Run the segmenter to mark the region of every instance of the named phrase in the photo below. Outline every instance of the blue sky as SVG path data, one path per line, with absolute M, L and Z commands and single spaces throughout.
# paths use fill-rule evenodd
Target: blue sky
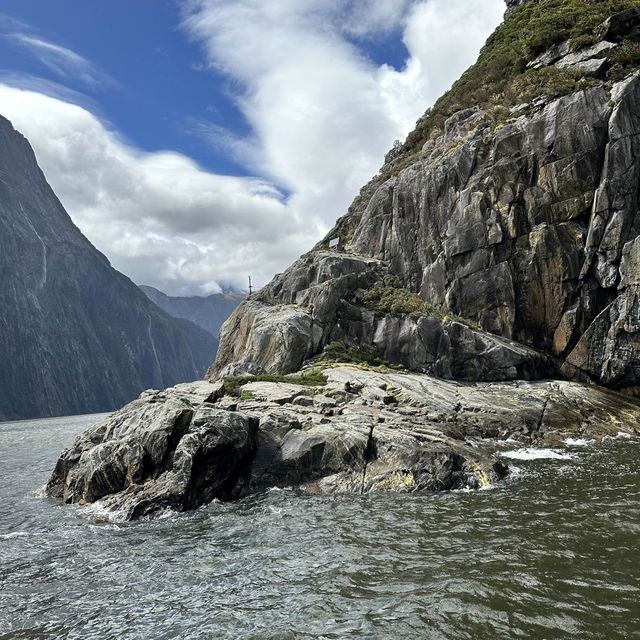
M 248 126 L 229 98 L 229 82 L 223 77 L 203 69 L 202 55 L 197 43 L 189 41 L 179 29 L 180 5 L 173 0 L 111 0 L 107 2 L 27 0 L 1 0 L 0 11 L 8 18 L 21 22 L 24 31 L 73 51 L 92 63 L 104 75 L 93 84 L 73 75 L 63 75 L 44 64 L 31 50 L 11 37 L 16 25 L 5 24 L 4 37 L 0 39 L 0 57 L 4 71 L 21 72 L 59 82 L 88 96 L 95 102 L 94 106 L 126 136 L 141 148 L 149 151 L 168 148 L 187 154 L 211 171 L 243 175 L 247 172 L 227 154 L 212 147 L 191 131 L 190 124 L 194 121 L 210 122 L 228 128 L 241 135 L 248 134 Z
M 476 57 L 478 49 L 502 17 L 503 0 L 270 0 L 110 0 L 106 2 L 34 0 L 0 1 L 0 112 L 29 138 L 48 179 L 76 223 L 116 266 L 137 282 L 151 284 L 171 293 L 206 293 L 228 286 L 242 287 L 249 272 L 260 285 L 317 241 L 344 211 L 360 186 L 375 174 L 394 139 L 404 137 L 422 113 Z

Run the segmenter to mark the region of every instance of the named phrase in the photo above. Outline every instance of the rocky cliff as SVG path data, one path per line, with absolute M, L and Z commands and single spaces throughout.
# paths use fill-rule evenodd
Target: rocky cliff
M 509 4 L 508 17 L 483 49 L 478 62 L 420 122 L 403 147 L 390 153 L 378 176 L 364 188 L 347 213 L 322 243 L 240 307 L 223 328 L 219 356 L 209 375 L 294 371 L 333 341 L 372 345 L 381 357 L 417 371 L 467 380 L 533 378 L 550 374 L 622 388 L 636 387 L 640 373 L 640 317 L 638 313 L 640 254 L 638 195 L 640 184 L 640 7 L 637 1 L 542 0 Z M 336 253 L 325 251 L 331 238 L 340 238 L 341 249 Z
M 230 499 L 275 486 L 295 486 L 315 492 L 419 491 L 484 486 L 508 473 L 500 451 L 525 444 L 562 447 L 568 436 L 594 439 L 638 431 L 640 407 L 635 400 L 597 384 L 634 391 L 640 375 L 640 224 L 638 196 L 640 185 L 640 3 L 636 0 L 509 0 L 506 22 L 492 35 L 475 65 L 421 119 L 404 144 L 388 153 L 383 167 L 322 242 L 238 307 L 222 328 L 219 352 L 205 383 L 146 394 L 79 438 L 61 457 L 48 486 L 48 494 L 75 504 L 99 500 L 123 518 L 135 518 L 167 507 L 186 510 L 215 498 Z
M 159 388 L 200 377 L 206 369 L 208 356 L 215 352 L 207 332 L 186 321 L 181 326 L 147 299 L 130 280 L 113 269 L 106 258 L 96 250 L 74 225 L 48 184 L 26 139 L 13 129 L 9 121 L 0 117 L 0 345 L 0 420 L 106 411 L 124 404 L 148 386 Z

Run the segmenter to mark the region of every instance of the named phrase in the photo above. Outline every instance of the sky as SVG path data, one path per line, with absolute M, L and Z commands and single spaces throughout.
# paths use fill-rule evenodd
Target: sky
M 79 0 L 0 0 L 0 113 L 30 140 L 46 177 L 77 226 L 116 267 L 139 284 L 150 284 L 171 295 L 202 295 L 232 288 L 245 290 L 249 274 L 256 285 L 263 285 L 324 236 L 361 188 L 380 169 L 385 154 L 396 139 L 403 140 L 426 109 L 476 60 L 480 47 L 502 19 L 504 0 L 161 0 L 111 0 L 102 3 Z

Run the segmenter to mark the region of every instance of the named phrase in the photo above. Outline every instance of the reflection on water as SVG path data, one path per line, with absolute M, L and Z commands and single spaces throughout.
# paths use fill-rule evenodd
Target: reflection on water
M 0 424 L 0 638 L 158 639 L 189 638 L 425 638 L 429 639 L 560 638 L 640 638 L 640 442 L 618 439 L 597 446 L 584 442 L 569 442 L 571 456 L 519 453 L 511 479 L 494 490 L 430 495 L 391 495 L 308 497 L 285 489 L 233 504 L 214 503 L 196 512 L 126 525 L 105 521 L 97 509 L 59 506 L 39 493 L 63 447 L 96 419 L 96 416 Z

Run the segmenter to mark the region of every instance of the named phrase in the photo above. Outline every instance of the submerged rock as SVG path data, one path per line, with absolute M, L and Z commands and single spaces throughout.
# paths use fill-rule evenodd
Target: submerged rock
M 221 396 L 223 385 L 205 382 L 146 393 L 85 433 L 59 459 L 46 493 L 67 503 L 99 503 L 122 519 L 135 519 L 167 508 L 183 511 L 212 501 L 238 498 L 273 487 L 296 487 L 311 493 L 365 493 L 379 491 L 407 492 L 478 488 L 501 479 L 507 468 L 496 453 L 508 437 L 526 443 L 555 442 L 568 435 L 592 438 L 636 429 L 640 408 L 629 399 L 606 390 L 570 382 L 456 383 L 418 374 L 396 373 L 339 366 L 324 370 L 328 383 L 320 388 L 282 382 L 249 382 L 242 387 L 242 396 L 231 403 Z

